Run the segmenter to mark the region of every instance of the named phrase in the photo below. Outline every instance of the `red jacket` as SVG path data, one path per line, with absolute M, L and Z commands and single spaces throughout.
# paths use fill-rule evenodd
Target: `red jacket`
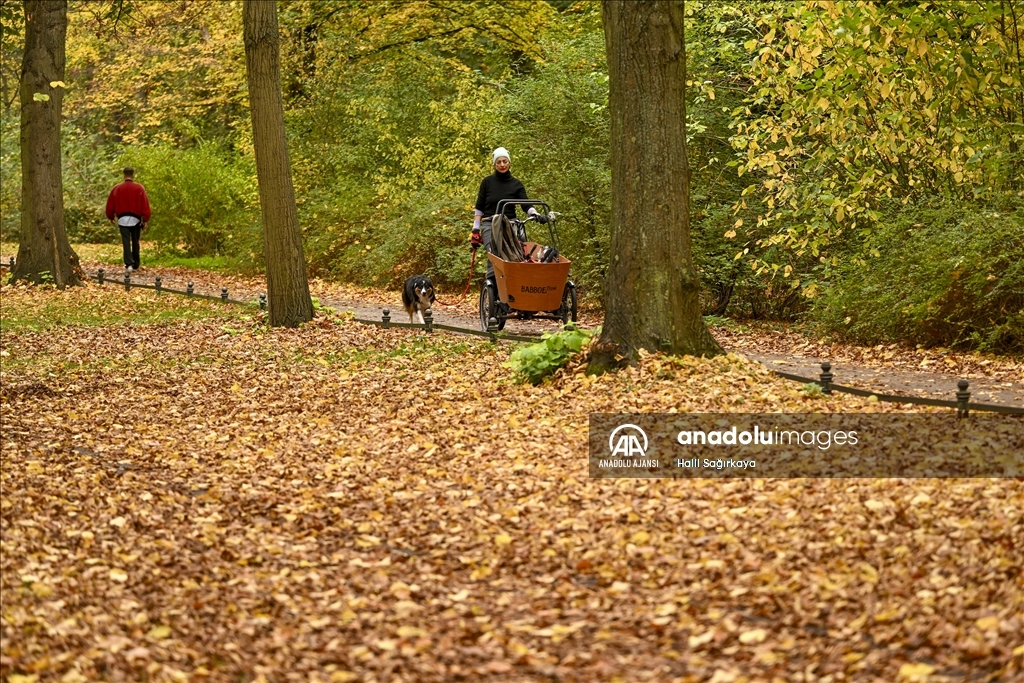
M 138 217 L 144 222 L 149 222 L 151 215 L 151 210 L 147 194 L 143 186 L 133 180 L 127 180 L 113 187 L 110 193 L 106 205 L 106 215 L 109 220 L 114 220 L 124 214 L 133 214 Z

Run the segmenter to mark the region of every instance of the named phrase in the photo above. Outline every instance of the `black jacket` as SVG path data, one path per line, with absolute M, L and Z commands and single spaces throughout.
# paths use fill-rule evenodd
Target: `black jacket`
M 484 219 L 489 219 L 496 213 L 498 201 L 509 199 L 528 199 L 525 188 L 521 182 L 513 176 L 510 171 L 502 173 L 496 172 L 485 177 L 481 183 L 476 202 L 475 209 L 481 211 Z M 504 205 L 503 212 L 508 218 L 516 218 L 515 204 Z

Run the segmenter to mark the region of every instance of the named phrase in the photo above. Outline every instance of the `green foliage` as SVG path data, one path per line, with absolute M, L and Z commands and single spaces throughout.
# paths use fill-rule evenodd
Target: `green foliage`
M 65 213 L 65 229 L 71 242 L 120 244 L 120 231 L 105 218 L 105 204 L 110 188 L 123 180 L 122 167 L 114 157 L 120 150 L 102 144 L 98 136 L 87 134 L 65 123 L 62 133 L 64 207 Z
M 163 250 L 192 257 L 228 254 L 246 256 L 257 262 L 262 252 L 259 210 L 254 168 L 247 159 L 227 154 L 212 144 L 203 143 L 195 147 L 183 150 L 164 145 L 134 148 L 127 151 L 121 161 L 121 165 L 132 165 L 136 170 L 136 179 L 146 187 L 153 213 L 146 232 L 147 239 L 155 240 Z
M 908 207 L 878 229 L 876 256 L 869 253 L 843 263 L 832 286 L 812 306 L 809 317 L 820 329 L 860 343 L 907 341 L 928 346 L 962 347 L 991 351 L 1021 353 L 1024 349 L 1024 209 L 1010 212 L 980 205 L 949 204 L 923 208 Z
M 17 242 L 20 234 L 21 206 L 20 131 L 19 111 L 4 113 L 0 120 L 0 241 Z
M 543 334 L 543 341 L 522 347 L 513 352 L 504 366 L 510 368 L 519 375 L 521 379 L 536 385 L 565 365 L 573 355 L 579 353 L 590 340 L 600 333 L 600 328 L 593 331 L 580 329 L 569 323 L 562 332 Z
M 761 272 L 783 268 L 752 248 L 779 245 L 801 257 L 808 254 L 819 260 L 822 278 L 844 258 L 833 249 L 836 240 L 851 232 L 870 246 L 875 227 L 886 220 L 880 208 L 893 198 L 907 202 L 937 196 L 963 201 L 1020 195 L 1024 165 L 1024 116 L 1020 62 L 1021 34 L 1006 2 L 988 1 L 965 3 L 775 3 L 765 6 L 759 34 L 745 43 L 753 58 L 748 72 L 753 84 L 744 105 L 732 110 L 736 131 L 732 144 L 743 154 L 737 170 L 751 181 L 735 209 L 757 206 L 757 223 L 748 228 L 746 245 Z
M 216 140 L 228 148 L 246 139 L 249 122 L 243 45 L 241 39 L 241 6 L 224 3 L 185 2 L 173 3 L 160 0 L 134 0 L 130 2 L 80 3 L 70 4 L 67 44 L 67 72 L 70 86 L 64 98 L 64 116 L 79 128 L 101 137 L 108 144 L 150 145 L 160 143 L 189 146 L 203 139 Z

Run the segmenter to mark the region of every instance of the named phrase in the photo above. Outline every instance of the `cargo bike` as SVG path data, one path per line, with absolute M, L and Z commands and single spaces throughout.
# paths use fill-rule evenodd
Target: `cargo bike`
M 553 213 L 547 203 L 539 200 L 503 200 L 498 202 L 491 229 L 493 250 L 487 256 L 494 269 L 494 277 L 485 277 L 480 289 L 479 310 L 481 329 L 487 332 L 489 321 L 493 318 L 499 330 L 503 329 L 508 319 L 548 319 L 559 320 L 564 324 L 577 321 L 577 296 L 575 284 L 570 279 L 571 262 L 561 252 L 556 228 L 557 214 Z M 532 206 L 543 210 L 547 218 L 549 244 L 545 245 L 529 239 L 526 233 L 527 224 L 541 225 L 532 214 L 523 220 L 506 218 L 503 211 L 508 204 L 517 204 L 523 207 Z

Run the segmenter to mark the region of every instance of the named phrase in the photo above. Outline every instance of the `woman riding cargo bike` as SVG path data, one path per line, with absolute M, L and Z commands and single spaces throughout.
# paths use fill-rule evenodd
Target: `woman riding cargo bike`
M 492 318 L 499 331 L 513 312 L 520 319 L 536 317 L 559 319 L 564 323 L 577 320 L 577 306 L 575 284 L 568 280 L 570 263 L 559 251 L 554 225 L 556 216 L 544 201 L 528 200 L 524 185 L 510 173 L 510 153 L 500 146 L 491 154 L 495 172 L 482 180 L 475 208 L 474 233 L 480 233 L 488 256 L 487 274 L 481 287 L 480 302 L 481 328 L 486 331 Z M 549 229 L 549 242 L 547 246 L 528 240 L 525 228 L 528 222 L 547 224 Z M 516 205 L 527 212 L 525 220 L 519 220 L 516 215 Z

